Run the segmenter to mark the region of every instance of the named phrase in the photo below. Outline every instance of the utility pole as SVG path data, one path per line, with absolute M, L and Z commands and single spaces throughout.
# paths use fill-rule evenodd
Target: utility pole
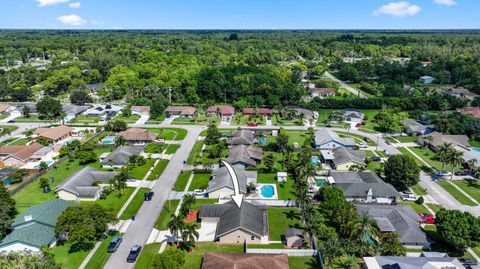
M 171 94 L 173 89 L 172 87 L 169 87 L 169 104 L 173 103 L 172 102 L 171 98 Z
M 224 103 L 226 104 L 227 103 L 226 100 L 227 99 L 226 96 L 226 88 L 224 88 Z

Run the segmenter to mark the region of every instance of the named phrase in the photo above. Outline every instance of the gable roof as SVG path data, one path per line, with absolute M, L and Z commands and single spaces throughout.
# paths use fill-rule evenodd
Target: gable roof
M 289 269 L 288 256 L 285 254 L 267 254 L 245 253 L 230 253 L 226 252 L 218 253 L 207 252 L 204 255 L 201 269 L 263 269 L 267 268 L 272 269 Z
M 368 171 L 364 172 L 347 172 L 331 171 L 330 176 L 332 177 L 335 184 L 343 189 L 345 197 L 365 197 L 371 190 L 373 197 L 400 197 L 400 195 L 396 189 L 390 184 L 386 183 L 380 178 L 372 172 Z
M 355 142 L 354 138 L 342 138 L 335 132 L 328 129 L 323 128 L 316 131 L 314 141 L 315 139 L 315 145 L 319 146 L 333 141 L 334 142 L 338 143 L 345 146 L 355 146 Z
M 365 161 L 366 155 L 364 151 L 360 150 L 350 150 L 343 147 L 337 147 L 332 150 L 332 151 L 334 158 L 332 161 L 335 165 L 339 165 L 350 162 L 354 162 L 360 165 L 366 165 Z
M 77 171 L 73 174 L 61 182 L 55 189 L 57 192 L 61 190 L 67 191 L 76 195 L 80 197 L 94 197 L 97 192 L 101 188 L 98 186 L 93 186 L 93 182 L 103 182 L 108 183 L 110 179 L 119 173 L 115 172 L 99 171 L 92 167 L 87 166 L 82 169 Z
M 41 204 L 36 205 L 31 207 L 26 210 L 21 214 L 17 216 L 12 224 L 13 229 L 14 227 L 23 225 L 29 222 L 34 222 L 41 223 L 45 225 L 55 226 L 56 221 L 60 214 L 68 207 L 75 205 L 75 203 L 59 199 L 54 199 Z M 27 220 L 25 216 L 32 217 Z
M 150 106 L 133 106 L 132 105 L 131 110 L 138 113 L 146 112 L 144 113 L 149 113 L 150 111 Z
M 414 257 L 392 256 L 377 256 L 373 257 L 364 257 L 365 264 L 366 268 L 371 269 L 378 269 L 382 268 L 387 269 L 391 268 L 410 269 L 465 269 L 461 262 L 456 258 L 448 257 Z
M 431 145 L 436 146 L 434 147 L 439 146 L 445 142 L 450 143 L 451 143 L 455 146 L 460 146 L 466 148 L 469 146 L 468 140 L 469 142 L 469 140 L 468 136 L 464 135 L 445 135 L 436 131 L 431 133 L 427 136 L 431 136 L 433 138 L 431 142 L 429 142 Z
M 364 113 L 360 112 L 362 111 L 352 110 L 344 110 L 343 113 L 345 118 L 354 118 L 363 119 L 364 117 Z
M 261 205 L 255 205 L 247 201 L 243 201 L 241 207 L 238 207 L 235 202 L 230 201 L 224 204 L 206 204 L 200 206 L 199 217 L 219 218 L 219 221 L 217 225 L 216 236 L 218 237 L 240 228 L 261 237 L 268 234 L 268 227 L 266 207 Z
M 405 119 L 401 121 L 401 124 L 408 128 L 409 129 L 413 132 L 422 132 L 426 130 L 427 128 L 431 128 L 433 126 L 428 126 L 420 123 L 417 121 L 410 119 Z
M 6 104 L 0 103 L 0 113 L 3 112 L 4 112 L 10 108 L 10 105 Z
M 60 126 L 48 128 L 39 128 L 34 131 L 35 132 L 33 133 L 51 140 L 57 140 L 62 137 L 70 133 L 75 129 L 73 128 L 68 126 L 62 125 Z
M 235 113 L 235 109 L 233 106 L 225 105 L 213 105 L 215 106 L 211 106 L 207 109 L 207 113 L 217 113 L 217 110 L 219 110 L 221 115 L 232 115 Z
M 478 96 L 477 94 L 473 93 L 469 90 L 461 87 L 457 87 L 459 88 L 454 88 L 446 89 L 444 92 L 448 94 L 454 95 L 458 95 L 466 97 L 474 97 Z
M 304 231 L 303 229 L 293 228 L 287 228 L 284 233 L 284 234 L 286 238 L 295 237 L 304 237 Z
M 417 213 L 409 206 L 385 205 L 356 205 L 357 211 L 359 213 L 364 213 L 374 218 L 381 232 L 394 232 L 399 235 L 401 243 L 419 244 L 421 245 L 427 243 L 427 237 L 424 231 L 420 227 L 421 220 Z
M 127 140 L 128 141 L 153 141 L 157 138 L 156 134 L 148 132 L 146 129 L 138 128 L 130 128 L 123 132 L 121 136 Z
M 255 132 L 243 129 L 241 130 L 235 131 L 231 133 L 231 137 L 229 138 L 228 139 L 228 144 L 231 145 L 252 145 L 254 142 L 254 133 Z
M 180 115 L 191 115 L 195 114 L 197 110 L 195 107 L 189 106 L 181 106 L 169 105 L 165 110 L 165 112 L 171 112 L 169 113 L 176 112 L 180 112 Z
M 273 114 L 273 110 L 269 108 L 256 108 L 258 109 L 250 108 L 243 108 L 242 113 L 248 115 L 271 115 Z
M 475 118 L 480 119 L 480 108 L 478 107 L 470 107 L 466 108 L 458 109 L 457 111 L 465 115 L 471 115 Z
M 77 115 L 82 113 L 86 111 L 89 107 L 87 106 L 83 106 L 71 104 L 65 104 L 61 106 L 63 107 L 62 108 L 63 112 L 68 113 L 73 113 Z
M 229 153 L 228 157 L 223 160 L 225 160 L 230 163 L 233 164 L 240 162 L 250 165 L 254 166 L 258 163 L 256 162 L 262 160 L 262 155 L 263 149 L 259 147 L 248 146 L 244 145 L 238 145 L 229 149 Z
M 207 189 L 207 193 L 215 191 L 225 187 L 233 190 L 233 183 L 229 173 L 226 167 L 223 166 L 213 171 L 212 176 L 212 180 L 209 181 Z M 246 171 L 244 165 L 236 164 L 232 166 L 237 176 L 239 183 L 239 188 L 241 193 L 247 193 L 247 178 L 257 178 L 257 171 Z
M 129 161 L 130 156 L 135 155 L 139 155 L 144 151 L 144 147 L 142 146 L 121 146 L 117 148 L 112 152 L 105 157 L 101 162 L 103 164 L 109 164 L 110 159 L 112 161 L 112 165 L 124 165 L 128 163 Z
M 0 154 L 5 155 L 7 155 L 6 158 L 13 157 L 19 160 L 24 161 L 28 160 L 30 158 L 37 152 L 45 148 L 50 149 L 36 142 L 29 145 L 7 145 L 0 147 Z

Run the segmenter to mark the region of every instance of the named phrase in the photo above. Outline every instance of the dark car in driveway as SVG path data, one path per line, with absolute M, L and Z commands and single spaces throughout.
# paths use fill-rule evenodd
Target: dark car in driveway
M 112 253 L 116 251 L 120 245 L 122 241 L 122 237 L 120 236 L 115 236 L 110 242 L 107 248 L 107 252 L 110 253 Z
M 138 257 L 140 253 L 142 247 L 139 245 L 134 245 L 131 249 L 127 258 L 127 263 L 134 263 Z

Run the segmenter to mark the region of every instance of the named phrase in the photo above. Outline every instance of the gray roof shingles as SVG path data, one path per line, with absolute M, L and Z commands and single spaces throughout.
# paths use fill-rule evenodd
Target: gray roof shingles
M 262 159 L 262 152 L 263 152 L 262 148 L 242 145 L 238 145 L 229 149 L 229 154 L 227 158 L 224 160 L 232 164 L 239 163 L 239 162 L 253 166 L 257 165 L 257 161 L 261 161 Z
M 116 172 L 99 171 L 92 167 L 88 166 L 82 169 L 77 171 L 73 174 L 61 182 L 55 189 L 56 191 L 63 190 L 67 191 L 81 197 L 92 197 L 92 192 L 94 197 L 96 192 L 101 188 L 97 186 L 93 186 L 93 182 L 107 182 L 117 174 Z
M 317 131 L 316 130 L 314 141 L 315 139 L 315 144 L 316 146 L 320 146 L 333 141 L 342 145 L 345 146 L 351 147 L 355 146 L 355 142 L 354 138 L 341 138 L 338 134 L 333 131 L 326 129 L 321 129 Z
M 120 146 L 104 158 L 101 162 L 104 165 L 109 164 L 110 159 L 112 163 L 112 165 L 124 165 L 128 163 L 129 161 L 130 156 L 135 155 L 139 155 L 144 152 L 144 147 L 142 146 Z
M 233 190 L 233 183 L 229 173 L 225 166 L 223 166 L 213 171 L 212 176 L 212 180 L 210 180 L 208 184 L 207 193 L 220 189 L 225 187 Z M 252 179 L 257 179 L 257 171 L 247 171 L 243 165 L 238 165 L 232 165 L 232 166 L 237 176 L 239 183 L 239 188 L 241 193 L 247 193 L 247 179 L 251 178 Z
M 330 175 L 334 180 L 336 185 L 342 188 L 346 197 L 362 197 L 366 196 L 368 191 L 371 189 L 374 197 L 400 197 L 400 195 L 396 189 L 390 184 L 384 182 L 383 180 L 373 173 L 368 171 L 366 172 L 343 172 L 331 171 Z

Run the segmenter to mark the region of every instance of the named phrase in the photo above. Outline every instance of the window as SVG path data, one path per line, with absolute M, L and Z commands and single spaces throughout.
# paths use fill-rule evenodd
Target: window
M 251 236 L 251 240 L 255 240 L 255 237 L 253 236 Z

